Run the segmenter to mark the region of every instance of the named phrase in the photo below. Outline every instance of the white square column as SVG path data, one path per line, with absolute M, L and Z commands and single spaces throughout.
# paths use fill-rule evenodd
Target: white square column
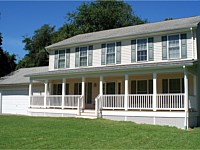
M 153 111 L 156 111 L 156 107 L 157 99 L 156 101 L 157 91 L 157 73 L 153 73 Z
M 85 77 L 82 77 L 82 92 L 81 96 L 83 96 L 82 104 L 82 108 L 85 109 Z
M 32 80 L 30 80 L 29 87 L 29 102 L 28 107 L 30 108 L 31 107 L 32 95 Z
M 103 95 L 103 76 L 101 74 L 100 78 L 99 87 L 99 94 L 102 95 Z
M 64 108 L 64 101 L 66 88 L 66 79 L 64 77 L 62 80 L 62 101 L 61 106 L 63 110 Z
M 124 103 L 124 107 L 127 112 L 128 108 L 128 74 L 125 74 L 125 92 Z
M 47 97 L 48 93 L 48 80 L 45 80 L 44 85 L 45 85 L 44 98 L 44 108 L 46 108 Z
M 185 111 L 185 124 L 184 122 L 185 129 L 188 129 L 188 124 L 189 126 L 188 119 L 188 107 L 189 109 L 188 105 L 189 105 L 188 99 L 189 101 L 188 96 L 188 72 L 186 68 L 184 67 L 186 66 L 183 66 L 184 70 L 184 86 L 185 90 L 184 97 Z

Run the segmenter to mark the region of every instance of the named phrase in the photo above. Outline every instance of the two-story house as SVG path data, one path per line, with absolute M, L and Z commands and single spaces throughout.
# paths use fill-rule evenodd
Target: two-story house
M 185 18 L 133 26 L 82 34 L 70 38 L 46 47 L 49 54 L 49 69 L 30 73 L 26 72 L 24 78 L 31 79 L 28 88 L 27 115 L 74 116 L 83 117 L 88 116 L 99 117 L 116 120 L 133 121 L 139 123 L 155 124 L 176 126 L 182 128 L 197 126 L 198 124 L 200 109 L 200 93 L 198 90 L 200 86 L 199 70 L 200 66 L 199 62 L 200 38 L 200 16 L 195 17 Z M 2 79 L 0 83 L 0 92 L 4 84 Z

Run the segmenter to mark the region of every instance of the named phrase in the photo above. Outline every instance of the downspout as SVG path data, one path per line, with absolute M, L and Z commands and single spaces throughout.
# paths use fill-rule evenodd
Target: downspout
M 191 34 L 192 46 L 192 59 L 194 59 L 194 41 L 193 32 L 193 28 L 192 27 L 190 28 Z

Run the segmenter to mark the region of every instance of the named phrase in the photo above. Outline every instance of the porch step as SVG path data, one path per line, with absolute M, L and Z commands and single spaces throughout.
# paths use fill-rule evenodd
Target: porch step
M 77 118 L 83 118 L 92 119 L 96 119 L 97 118 L 95 114 L 95 111 L 94 110 L 90 110 L 86 109 L 86 110 L 83 111 L 85 112 L 80 112 L 82 113 L 78 116 L 75 117 Z
M 91 119 L 96 119 L 98 117 L 94 116 L 90 116 L 80 115 L 78 116 L 76 116 L 76 118 L 80 118 Z

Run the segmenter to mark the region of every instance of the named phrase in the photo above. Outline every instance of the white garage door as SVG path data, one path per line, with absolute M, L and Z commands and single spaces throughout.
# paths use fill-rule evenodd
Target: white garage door
M 11 114 L 19 114 L 26 115 L 27 113 L 29 98 L 29 96 L 25 95 L 2 95 L 2 113 Z

